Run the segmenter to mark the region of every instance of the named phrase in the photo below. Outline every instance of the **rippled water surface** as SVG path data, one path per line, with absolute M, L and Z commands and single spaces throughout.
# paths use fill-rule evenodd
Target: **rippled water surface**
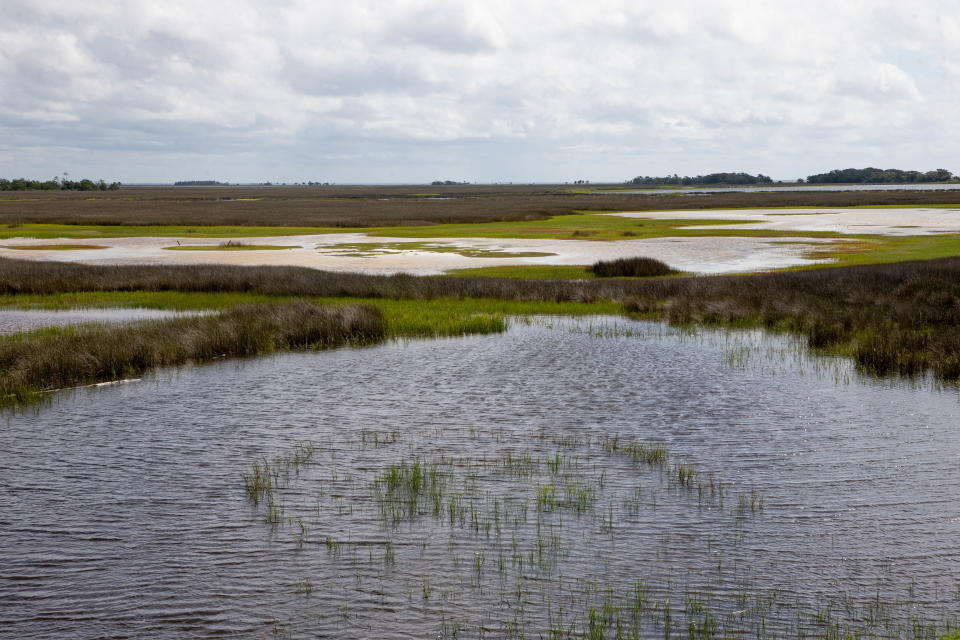
M 666 626 L 677 636 L 794 637 L 824 629 L 869 628 L 876 637 L 929 637 L 931 621 L 940 632 L 960 608 L 960 405 L 956 391 L 860 380 L 844 363 L 801 357 L 787 340 L 753 334 L 684 334 L 657 324 L 595 319 L 518 321 L 506 334 L 296 354 L 166 371 L 140 384 L 68 394 L 39 409 L 5 415 L 0 437 L 0 637 L 429 637 L 568 637 L 602 629 L 607 636 L 663 637 Z M 254 502 L 243 486 L 268 464 L 272 486 Z M 667 451 L 666 461 L 643 457 L 659 447 Z M 410 493 L 412 469 L 421 474 Z

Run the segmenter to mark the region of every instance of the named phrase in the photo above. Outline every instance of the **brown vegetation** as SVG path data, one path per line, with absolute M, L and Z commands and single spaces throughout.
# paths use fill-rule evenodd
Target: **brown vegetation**
M 674 272 L 667 264 L 655 259 L 644 257 L 619 258 L 611 261 L 599 261 L 593 264 L 591 269 L 596 277 L 649 277 L 669 275 Z
M 536 220 L 581 210 L 604 211 L 636 211 L 674 209 L 741 208 L 787 206 L 823 206 L 960 204 L 960 190 L 827 192 L 810 191 L 692 194 L 564 193 L 564 186 L 522 185 L 459 185 L 455 186 L 328 187 L 124 187 L 121 191 L 95 197 L 75 192 L 20 192 L 0 200 L 0 224 L 46 223 L 126 225 L 217 225 L 332 227 L 360 227 L 501 221 Z
M 152 368 L 229 356 L 248 356 L 295 348 L 328 348 L 348 343 L 368 343 L 385 337 L 385 323 L 379 311 L 369 306 L 326 307 L 300 301 L 279 304 L 242 304 L 217 314 L 138 323 L 122 327 L 92 326 L 46 331 L 0 340 L 0 407 L 35 397 L 40 391 L 118 379 L 139 374 Z
M 0 259 L 0 294 L 119 290 L 233 291 L 282 296 L 332 296 L 404 299 L 459 298 L 489 298 L 536 301 L 581 301 L 610 300 L 624 302 L 629 310 L 650 314 L 677 323 L 714 323 L 730 325 L 756 325 L 803 334 L 812 347 L 834 349 L 852 355 L 861 366 L 876 373 L 918 374 L 930 370 L 943 380 L 960 381 L 960 257 L 936 260 L 742 276 L 716 276 L 631 279 L 560 280 L 387 276 L 336 273 L 289 267 L 173 266 L 98 266 Z

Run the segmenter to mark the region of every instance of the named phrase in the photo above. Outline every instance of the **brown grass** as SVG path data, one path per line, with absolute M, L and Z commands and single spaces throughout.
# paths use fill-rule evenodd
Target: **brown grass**
M 385 322 L 379 311 L 372 307 L 360 305 L 328 307 L 300 301 L 279 304 L 241 304 L 217 314 L 138 323 L 123 327 L 89 326 L 69 329 L 45 330 L 0 340 L 0 406 L 35 398 L 40 391 L 108 381 L 138 375 L 152 368 L 180 364 L 190 361 L 200 362 L 222 357 L 252 356 L 280 350 L 304 348 L 321 349 L 349 343 L 369 343 L 385 337 Z
M 98 266 L 0 259 L 0 294 L 115 290 L 245 292 L 282 296 L 309 296 L 409 299 L 458 298 L 489 298 L 532 301 L 620 301 L 630 309 L 678 323 L 757 325 L 805 335 L 811 347 L 836 350 L 853 356 L 863 368 L 879 374 L 918 374 L 930 370 L 941 379 L 960 382 L 960 257 L 935 260 L 744 276 L 680 277 L 636 279 L 546 280 L 360 275 L 290 267 L 175 266 Z
M 691 195 L 643 194 L 562 194 L 563 185 L 462 185 L 439 187 L 409 186 L 373 187 L 124 187 L 121 191 L 95 196 L 80 192 L 12 192 L 0 199 L 0 225 L 31 223 L 132 225 L 200 225 L 360 227 L 501 221 L 536 220 L 581 210 L 604 211 L 802 206 L 823 206 L 960 204 L 960 190 L 915 191 L 724 193 Z M 412 195 L 419 193 L 436 193 L 448 200 Z

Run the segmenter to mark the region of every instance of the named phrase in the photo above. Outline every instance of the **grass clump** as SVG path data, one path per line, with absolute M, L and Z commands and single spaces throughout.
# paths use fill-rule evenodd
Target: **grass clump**
M 593 274 L 598 277 L 648 277 L 669 275 L 674 272 L 668 265 L 656 259 L 644 257 L 619 258 L 611 261 L 598 261 L 592 267 Z
M 44 391 L 115 380 L 138 375 L 156 367 L 207 361 L 215 358 L 259 355 L 279 350 L 303 348 L 321 349 L 347 344 L 363 344 L 383 339 L 386 331 L 384 318 L 376 309 L 366 306 L 325 307 L 300 300 L 281 304 L 241 304 L 216 314 L 139 323 L 118 328 L 93 325 L 64 329 L 47 329 L 0 340 L 0 406 L 37 398 Z
M 396 522 L 403 518 L 413 518 L 423 510 L 428 508 L 435 515 L 440 514 L 446 479 L 438 464 L 433 464 L 417 459 L 410 463 L 404 462 L 392 465 L 376 478 L 374 486 L 382 514 L 389 520 Z

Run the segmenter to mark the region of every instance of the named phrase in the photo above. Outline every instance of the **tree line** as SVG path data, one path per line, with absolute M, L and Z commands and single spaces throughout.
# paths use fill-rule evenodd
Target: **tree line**
M 954 177 L 952 173 L 945 169 L 940 169 L 924 172 L 893 169 L 882 169 L 871 167 L 860 169 L 851 168 L 843 169 L 837 169 L 824 173 L 808 176 L 805 182 L 818 184 L 843 183 L 918 183 L 945 182 L 950 180 Z
M 883 169 L 868 167 L 861 169 L 850 168 L 832 170 L 828 172 L 808 176 L 805 181 L 802 177 L 797 183 L 826 184 L 896 184 L 945 182 L 958 178 L 949 171 L 943 168 L 925 172 L 895 169 Z M 722 172 L 693 176 L 680 176 L 676 174 L 665 176 L 638 176 L 629 181 L 628 184 L 648 186 L 693 186 L 716 185 L 757 185 L 770 184 L 774 182 L 771 178 L 762 174 L 753 175 L 741 172 Z
M 115 191 L 120 189 L 122 183 L 114 182 L 108 184 L 103 180 L 94 181 L 88 179 L 74 180 L 55 178 L 48 180 L 31 180 L 23 178 L 12 179 L 0 178 L 0 191 L 54 190 L 87 191 Z
M 632 179 L 629 183 L 637 185 L 668 186 L 730 185 L 740 185 L 769 184 L 773 182 L 771 178 L 762 174 L 752 175 L 741 172 L 735 173 L 713 173 L 705 175 L 689 176 L 682 177 L 677 175 L 659 177 L 649 176 L 639 176 Z

